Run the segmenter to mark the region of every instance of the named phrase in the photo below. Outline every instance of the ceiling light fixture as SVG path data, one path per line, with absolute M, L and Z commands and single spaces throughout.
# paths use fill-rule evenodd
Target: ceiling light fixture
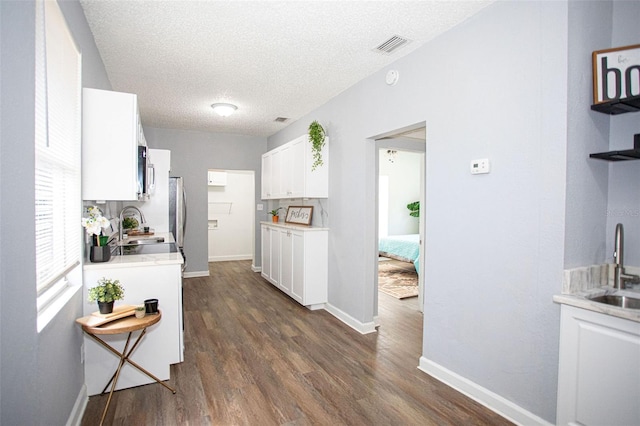
M 211 106 L 214 111 L 215 112 L 219 115 L 223 117 L 225 117 L 229 116 L 237 110 L 237 106 L 227 103 L 215 103 L 211 105 Z

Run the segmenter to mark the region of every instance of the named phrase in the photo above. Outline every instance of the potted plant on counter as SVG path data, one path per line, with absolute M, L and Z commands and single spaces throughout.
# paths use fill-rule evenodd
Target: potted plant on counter
M 278 212 L 283 208 L 281 207 L 277 207 L 279 208 L 270 211 L 269 214 L 273 215 L 272 216 L 272 220 L 275 224 L 276 223 L 279 221 L 279 217 Z
M 113 312 L 113 305 L 116 300 L 120 300 L 124 298 L 124 289 L 118 280 L 103 278 L 97 281 L 98 285 L 89 289 L 88 296 L 88 302 L 97 302 L 101 314 L 108 314 Z

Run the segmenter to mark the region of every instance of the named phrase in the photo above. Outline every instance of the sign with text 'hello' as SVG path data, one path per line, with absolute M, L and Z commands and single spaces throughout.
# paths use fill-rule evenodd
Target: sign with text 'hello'
M 593 91 L 595 104 L 624 99 L 631 97 L 640 95 L 640 45 L 635 45 L 596 51 L 592 52 L 593 78 Z

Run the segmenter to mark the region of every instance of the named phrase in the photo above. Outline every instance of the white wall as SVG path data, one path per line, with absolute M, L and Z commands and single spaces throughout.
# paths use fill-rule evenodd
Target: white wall
M 386 207 L 388 215 L 388 222 L 387 235 L 398 235 L 417 234 L 419 230 L 419 218 L 409 216 L 410 211 L 406 207 L 409 203 L 420 200 L 420 167 L 421 157 L 425 154 L 397 150 L 392 163 L 387 154 L 387 149 L 380 149 L 379 154 L 379 176 L 388 176 L 388 203 Z
M 359 83 L 269 139 L 271 149 L 302 133 L 311 120 L 320 120 L 331 138 L 330 201 L 329 304 L 365 326 L 373 322 L 374 306 L 373 272 L 376 252 L 375 181 L 377 177 L 373 137 L 415 123 L 426 122 L 426 247 L 423 358 L 470 381 L 477 387 L 499 395 L 533 416 L 555 421 L 559 311 L 551 297 L 561 289 L 564 251 L 565 185 L 567 121 L 567 2 L 497 2 L 466 22 Z M 469 161 L 486 157 L 492 161 L 492 174 L 475 176 L 469 175 Z M 388 68 L 398 69 L 401 77 L 397 86 L 387 86 L 383 80 Z M 354 208 L 373 212 L 365 217 L 351 214 Z
M 255 210 L 254 171 L 240 171 L 226 170 L 227 182 L 226 186 L 208 186 L 208 261 L 215 261 L 253 259 L 254 212 Z

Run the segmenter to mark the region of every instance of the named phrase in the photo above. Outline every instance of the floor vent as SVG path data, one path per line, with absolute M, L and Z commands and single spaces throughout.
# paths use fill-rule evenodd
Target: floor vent
M 279 123 L 285 122 L 289 119 L 285 117 L 278 117 L 273 121 L 277 122 L 281 122 Z
M 398 35 L 395 35 L 390 38 L 375 48 L 374 50 L 380 53 L 386 54 L 390 54 L 401 47 L 404 46 L 411 41 Z

